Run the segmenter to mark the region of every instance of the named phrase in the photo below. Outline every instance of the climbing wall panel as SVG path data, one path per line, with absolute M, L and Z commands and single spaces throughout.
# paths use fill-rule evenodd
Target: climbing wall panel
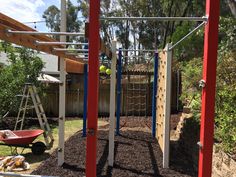
M 156 128 L 157 127 L 156 131 L 157 139 L 159 143 L 162 150 L 163 152 L 163 146 L 164 139 L 163 135 L 164 127 L 164 114 L 165 112 L 164 107 L 165 101 L 164 103 L 165 96 L 164 96 L 166 91 L 165 88 L 165 80 L 166 62 L 166 53 L 164 52 L 160 52 L 159 55 L 158 76 L 158 81 L 157 98 L 157 124 Z
M 168 43 L 165 49 L 159 53 L 158 76 L 157 95 L 157 108 L 156 117 L 157 115 L 156 135 L 157 139 L 163 153 L 163 167 L 168 169 L 169 165 L 169 151 L 170 129 L 169 129 L 171 102 L 171 67 L 172 55 L 172 51 L 166 50 L 172 45 Z

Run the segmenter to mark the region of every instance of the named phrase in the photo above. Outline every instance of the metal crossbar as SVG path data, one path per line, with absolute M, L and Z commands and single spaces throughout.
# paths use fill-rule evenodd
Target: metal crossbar
M 88 49 L 78 49 L 64 48 L 55 48 L 52 50 L 57 51 L 64 51 L 71 52 L 69 51 L 74 52 L 74 51 L 77 52 L 88 52 Z
M 148 57 L 147 57 L 144 55 L 139 55 L 137 56 L 131 55 L 127 56 L 123 56 L 123 58 L 146 58 L 144 57 L 148 58 L 148 59 L 153 57 L 153 55 L 152 55 Z
M 100 20 L 105 21 L 105 20 L 112 21 L 122 20 L 135 21 L 150 21 L 154 20 L 161 21 L 207 21 L 208 19 L 208 17 L 204 16 L 202 17 L 101 17 Z
M 35 41 L 35 44 L 38 45 L 88 45 L 88 43 L 81 43 L 67 42 L 53 42 L 39 41 Z
M 6 33 L 11 34 L 15 34 L 30 35 L 59 35 L 74 36 L 83 36 L 86 34 L 82 33 L 68 32 L 46 32 L 30 31 L 18 31 L 6 30 Z
M 118 52 L 119 50 L 122 51 L 133 51 L 146 52 L 156 52 L 156 50 L 152 50 L 138 49 L 117 49 Z

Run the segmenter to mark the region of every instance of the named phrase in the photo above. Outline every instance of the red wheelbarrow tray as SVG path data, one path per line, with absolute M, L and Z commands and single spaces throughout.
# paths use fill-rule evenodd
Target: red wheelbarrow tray
M 0 141 L 1 141 L 8 145 L 28 145 L 32 143 L 36 138 L 42 134 L 43 134 L 44 131 L 39 129 L 35 130 L 24 130 L 12 131 L 16 136 L 17 134 L 17 137 L 5 138 L 0 137 Z

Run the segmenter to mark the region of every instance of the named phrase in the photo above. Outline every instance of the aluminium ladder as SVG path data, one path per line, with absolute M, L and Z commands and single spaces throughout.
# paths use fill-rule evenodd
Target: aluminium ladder
M 54 140 L 51 129 L 48 123 L 48 121 L 43 108 L 41 101 L 36 89 L 35 85 L 34 85 L 30 83 L 26 83 L 23 90 L 23 95 L 19 95 L 22 96 L 22 97 L 19 110 L 18 113 L 16 123 L 14 129 L 15 130 L 22 130 L 25 118 L 25 114 L 27 110 L 31 109 L 35 109 L 39 123 L 41 128 L 44 132 L 43 134 L 45 141 L 47 147 L 50 147 L 52 144 Z M 32 102 L 30 105 L 30 97 Z

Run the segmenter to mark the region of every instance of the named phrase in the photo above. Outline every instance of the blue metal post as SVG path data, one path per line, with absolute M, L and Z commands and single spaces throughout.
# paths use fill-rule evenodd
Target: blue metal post
M 87 121 L 86 123 L 87 115 L 87 103 L 88 87 L 88 68 L 87 64 L 84 64 L 84 97 L 83 104 L 84 102 L 83 107 L 83 137 L 86 137 L 86 127 L 87 127 L 86 125 Z
M 156 135 L 156 101 L 157 91 L 157 87 L 158 71 L 158 54 L 156 51 L 154 61 L 154 73 L 153 88 L 152 104 L 152 136 L 155 137 Z
M 121 83 L 122 67 L 122 53 L 121 49 L 119 50 L 118 59 L 117 75 L 117 109 L 116 114 L 117 118 L 116 125 L 116 135 L 119 135 L 120 133 L 120 117 L 121 101 Z

